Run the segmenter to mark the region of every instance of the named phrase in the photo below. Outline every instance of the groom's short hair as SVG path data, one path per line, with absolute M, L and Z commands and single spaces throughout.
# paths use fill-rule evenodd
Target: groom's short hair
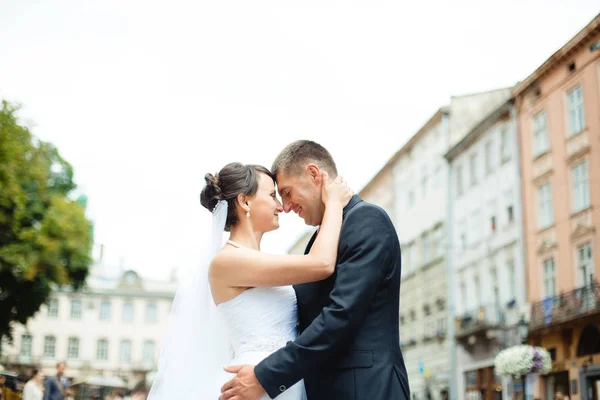
M 271 172 L 275 177 L 282 172 L 287 175 L 298 175 L 308 163 L 314 163 L 327 172 L 333 177 L 337 177 L 337 167 L 330 153 L 321 145 L 313 141 L 307 140 L 298 140 L 287 145 L 276 157 L 272 165 Z

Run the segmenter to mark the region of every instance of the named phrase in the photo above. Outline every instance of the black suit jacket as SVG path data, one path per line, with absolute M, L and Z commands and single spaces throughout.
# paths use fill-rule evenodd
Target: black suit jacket
M 389 400 L 393 399 L 410 400 L 410 394 L 406 370 L 399 344 L 399 304 L 401 265 L 401 251 L 396 231 L 388 215 L 383 209 L 363 201 L 356 194 L 344 209 L 336 270 L 333 276 L 326 280 L 294 286 L 297 296 L 300 334 L 297 339 L 269 356 L 255 367 L 256 376 L 271 398 L 275 398 L 303 377 L 309 400 Z M 306 250 L 307 253 L 317 236 L 313 236 Z

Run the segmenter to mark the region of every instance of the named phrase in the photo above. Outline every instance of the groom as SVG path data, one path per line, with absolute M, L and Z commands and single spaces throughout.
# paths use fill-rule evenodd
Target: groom
M 225 368 L 229 372 L 238 373 L 235 378 L 223 385 L 220 399 L 257 400 L 266 393 L 273 399 L 303 378 L 309 400 L 353 399 L 358 400 L 411 400 L 404 361 L 399 345 L 399 306 L 401 263 L 401 252 L 395 228 L 384 210 L 361 199 L 356 194 L 344 209 L 337 261 L 336 272 L 326 280 L 294 286 L 297 297 L 300 334 L 297 339 L 269 356 L 256 366 L 245 365 Z M 321 170 L 327 171 L 332 178 L 337 176 L 336 166 L 329 152 L 318 143 L 302 140 L 290 144 L 276 157 L 272 168 L 286 213 L 294 210 L 308 225 L 317 226 L 321 224 L 324 212 L 319 178 Z M 307 254 L 317 235 L 318 230 L 307 245 Z

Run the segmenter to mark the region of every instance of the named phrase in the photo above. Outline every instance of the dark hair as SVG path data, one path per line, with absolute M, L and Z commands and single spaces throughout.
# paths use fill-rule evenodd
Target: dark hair
M 326 170 L 332 177 L 336 177 L 338 173 L 336 165 L 330 153 L 321 145 L 313 141 L 307 140 L 299 140 L 287 145 L 278 155 L 275 159 L 272 165 L 272 170 L 273 176 L 277 176 L 280 172 L 296 174 L 301 171 L 305 163 L 312 162 L 316 163 L 320 168 Z
M 201 204 L 210 211 L 212 212 L 219 201 L 225 199 L 228 203 L 228 212 L 225 230 L 228 231 L 237 224 L 238 220 L 236 212 L 236 199 L 239 194 L 243 194 L 249 196 L 255 195 L 258 189 L 259 177 L 259 173 L 263 173 L 270 177 L 275 182 L 273 174 L 265 167 L 258 165 L 246 165 L 236 162 L 228 164 L 224 167 L 215 175 L 209 173 L 205 175 L 206 186 L 202 190 L 200 197 Z
M 31 378 L 35 378 L 38 374 L 41 371 L 37 368 L 33 368 L 31 374 Z

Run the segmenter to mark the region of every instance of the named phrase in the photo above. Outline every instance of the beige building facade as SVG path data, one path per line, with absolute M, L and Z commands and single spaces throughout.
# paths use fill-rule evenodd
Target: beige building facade
M 65 374 L 73 382 L 99 377 L 110 378 L 117 377 L 130 388 L 146 378 L 146 374 L 155 370 L 162 339 L 176 288 L 176 281 L 152 281 L 144 279 L 132 270 L 124 271 L 117 276 L 110 277 L 102 276 L 96 265 L 96 271 L 88 279 L 86 288 L 78 292 L 57 290 L 53 292 L 50 299 L 25 326 L 18 324 L 14 326 L 13 344 L 3 343 L 1 364 L 7 369 L 28 375 L 33 368 L 40 368 L 48 375 L 56 374 L 55 366 L 60 361 L 65 361 L 67 365 Z
M 573 400 L 599 399 L 600 393 L 600 289 L 598 282 L 600 270 L 600 14 L 528 77 L 517 85 L 513 90 L 519 117 L 524 213 L 524 230 L 526 247 L 527 275 L 526 283 L 531 308 L 529 341 L 550 350 L 554 367 L 550 374 L 538 378 L 534 385 L 532 396 L 544 400 L 552 400 L 557 389 L 563 392 Z

